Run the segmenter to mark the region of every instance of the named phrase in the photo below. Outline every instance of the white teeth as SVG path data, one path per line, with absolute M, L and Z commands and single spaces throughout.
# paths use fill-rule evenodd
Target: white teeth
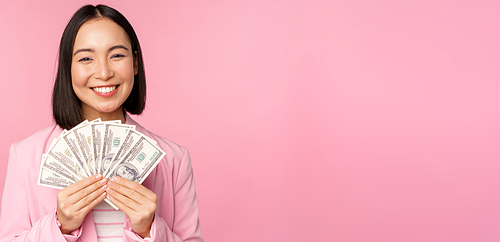
M 114 86 L 110 87 L 97 87 L 93 88 L 94 91 L 102 93 L 108 93 L 115 90 L 117 86 Z

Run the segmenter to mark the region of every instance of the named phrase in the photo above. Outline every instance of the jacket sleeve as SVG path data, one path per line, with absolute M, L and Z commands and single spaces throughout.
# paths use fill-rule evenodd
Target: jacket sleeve
M 82 228 L 77 229 L 69 235 L 63 235 L 59 228 L 55 210 L 48 214 L 42 215 L 36 222 L 31 219 L 40 216 L 30 214 L 30 202 L 33 198 L 34 194 L 28 194 L 26 187 L 28 185 L 23 175 L 22 162 L 18 158 L 17 151 L 14 143 L 10 149 L 8 165 L 0 213 L 0 242 L 15 241 L 68 241 L 73 242 L 77 240 L 81 234 Z
M 183 148 L 183 157 L 177 174 L 174 174 L 173 180 L 174 188 L 174 202 L 175 206 L 174 211 L 174 221 L 173 228 L 170 228 L 157 212 L 153 221 L 151 229 L 150 237 L 143 239 L 132 231 L 128 217 L 126 217 L 124 231 L 124 235 L 129 241 L 140 242 L 138 241 L 159 242 L 204 242 L 201 232 L 199 217 L 199 211 L 198 202 L 195 189 L 195 185 L 193 172 L 190 157 L 187 149 Z

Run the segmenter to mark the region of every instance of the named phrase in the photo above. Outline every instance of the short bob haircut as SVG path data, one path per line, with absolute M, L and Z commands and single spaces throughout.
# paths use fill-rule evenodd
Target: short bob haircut
M 124 111 L 134 114 L 141 114 L 144 109 L 146 100 L 146 87 L 144 65 L 140 45 L 134 29 L 125 17 L 118 11 L 110 7 L 103 5 L 87 5 L 82 7 L 76 12 L 68 23 L 61 38 L 59 52 L 58 68 L 52 95 L 52 102 L 53 116 L 56 124 L 65 129 L 70 129 L 84 120 L 83 112 L 81 106 L 81 102 L 74 92 L 72 85 L 71 70 L 73 50 L 75 39 L 79 29 L 83 23 L 92 19 L 103 18 L 107 18 L 113 21 L 124 29 L 128 36 L 132 47 L 132 53 L 134 53 L 134 61 L 137 57 L 138 68 L 138 72 L 134 77 L 134 84 L 131 93 L 122 106 Z

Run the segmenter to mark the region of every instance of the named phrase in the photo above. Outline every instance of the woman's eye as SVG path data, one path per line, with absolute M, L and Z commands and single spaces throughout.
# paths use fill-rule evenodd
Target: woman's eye
M 115 54 L 111 57 L 114 58 L 124 57 L 126 55 L 120 54 Z
M 78 60 L 80 62 L 84 61 L 88 61 L 92 60 L 88 57 L 83 57 L 85 58 L 82 58 Z

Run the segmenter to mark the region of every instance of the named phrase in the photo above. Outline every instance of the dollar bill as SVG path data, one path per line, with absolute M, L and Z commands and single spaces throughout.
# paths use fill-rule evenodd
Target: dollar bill
M 56 140 L 55 140 L 52 146 L 47 153 L 47 154 L 55 159 L 68 171 L 72 174 L 76 175 L 81 179 L 86 178 L 87 175 L 82 166 L 84 164 L 80 164 L 73 153 L 73 149 L 71 149 L 63 138 L 60 137 Z M 63 132 L 64 135 L 69 132 Z
M 100 165 L 101 163 L 101 159 L 102 145 L 104 141 L 104 131 L 105 125 L 106 123 L 115 124 L 121 124 L 121 120 L 115 120 L 113 121 L 107 121 L 95 123 L 91 124 L 92 136 L 93 157 L 95 163 L 96 173 L 100 173 L 101 169 Z
M 111 160 L 109 168 L 107 172 L 113 171 L 116 166 L 117 166 L 119 162 L 127 153 L 139 140 L 143 135 L 137 131 L 133 130 L 130 130 L 127 135 L 117 152 Z M 106 177 L 107 173 L 103 175 Z
M 148 139 L 143 136 L 142 135 L 135 144 L 128 152 L 120 161 L 116 166 L 113 171 L 108 174 L 107 178 L 110 179 L 115 176 L 119 176 L 131 181 L 142 183 L 158 163 L 165 155 L 164 151 L 162 150 L 155 144 Z
M 92 142 L 92 130 L 90 125 L 91 123 L 87 124 L 79 127 L 71 129 L 70 132 L 72 132 L 78 144 L 79 150 L 81 155 L 84 162 L 85 168 L 88 172 L 88 176 L 96 174 L 95 165 L 93 154 L 93 149 L 90 149 L 93 147 Z
M 68 186 L 69 186 L 74 183 L 73 182 L 49 170 L 42 167 L 41 168 L 39 174 L 38 184 L 44 186 L 59 189 L 63 189 Z
M 75 158 L 80 166 L 84 171 L 86 175 L 85 177 L 87 177 L 91 175 L 91 174 L 87 167 L 86 162 L 83 158 L 83 157 L 80 151 L 79 144 L 77 139 L 77 135 L 75 133 L 73 128 L 72 130 L 68 131 L 62 138 L 66 143 L 70 149 L 72 151 Z
M 135 129 L 135 126 L 131 125 L 119 124 L 112 124 L 106 123 L 104 130 L 104 140 L 103 140 L 101 156 L 100 172 L 104 176 L 109 169 L 112 160 L 114 156 L 119 149 L 125 138 L 130 130 Z
M 51 156 L 44 154 L 42 156 L 42 162 L 41 167 L 51 171 L 52 172 L 57 174 L 73 182 L 80 180 L 80 178 L 75 174 L 65 169 L 64 166 Z

